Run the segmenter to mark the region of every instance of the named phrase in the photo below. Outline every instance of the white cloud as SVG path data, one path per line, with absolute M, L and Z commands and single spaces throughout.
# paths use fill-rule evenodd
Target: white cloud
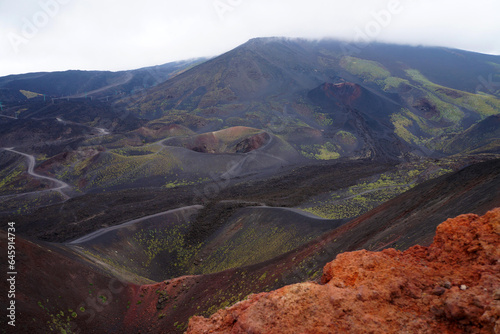
M 356 29 L 366 31 L 376 20 L 373 13 L 386 13 L 390 2 L 400 1 L 402 10 L 390 15 L 389 24 L 371 34 L 377 40 L 388 42 L 446 46 L 488 53 L 500 54 L 500 24 L 497 17 L 500 12 L 500 2 L 496 0 L 461 1 L 441 0 L 357 0 L 353 1 L 321 0 L 300 1 L 292 0 L 193 0 L 186 1 L 156 0 L 131 1 L 91 0 L 24 0 L 24 1 L 0 1 L 0 75 L 38 71 L 47 71 L 73 69 L 88 69 L 111 70 L 130 69 L 194 57 L 214 55 L 227 51 L 253 37 L 270 36 L 305 37 L 315 38 L 328 37 L 351 39 L 356 37 Z M 35 25 L 35 32 L 26 37 L 29 24 Z M 18 44 L 16 53 L 9 38 Z

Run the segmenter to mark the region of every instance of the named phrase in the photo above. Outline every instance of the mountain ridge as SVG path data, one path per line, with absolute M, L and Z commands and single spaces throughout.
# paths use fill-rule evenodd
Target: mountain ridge
M 0 249 L 7 251 L 7 222 L 15 222 L 19 271 L 18 292 L 19 332 L 52 331 L 183 333 L 191 316 L 208 317 L 254 293 L 268 292 L 288 285 L 320 280 L 324 265 L 346 252 L 359 251 L 393 261 L 395 251 L 383 251 L 392 246 L 399 254 L 415 245 L 430 246 L 438 225 L 447 218 L 467 213 L 484 214 L 500 204 L 500 92 L 483 80 L 494 82 L 500 77 L 500 58 L 457 50 L 371 43 L 357 46 L 357 52 L 346 53 L 342 41 L 266 38 L 252 40 L 213 59 L 161 66 L 151 73 L 148 69 L 119 72 L 70 72 L 26 75 L 24 80 L 0 79 L 0 229 Z M 430 316 L 438 316 L 439 330 L 448 326 L 440 321 L 450 313 L 460 331 L 462 312 L 437 302 Z M 402 296 L 391 301 L 407 303 L 406 297 L 419 294 L 413 283 L 389 291 Z M 345 299 L 351 303 L 376 299 L 381 296 L 362 288 Z M 416 312 L 427 312 L 433 289 L 426 281 L 424 304 L 404 304 Z M 473 315 L 467 319 L 488 329 L 492 323 Z M 487 296 L 473 306 L 483 310 L 490 301 Z M 427 324 L 409 317 L 413 329 Z

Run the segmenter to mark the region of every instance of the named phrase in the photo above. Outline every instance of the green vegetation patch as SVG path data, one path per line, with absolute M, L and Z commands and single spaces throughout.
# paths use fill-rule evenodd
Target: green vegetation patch
M 113 151 L 102 153 L 98 161 L 94 162 L 92 158 L 79 162 L 71 169 L 67 171 L 69 178 L 73 180 L 85 176 L 89 181 L 85 188 L 93 188 L 97 187 L 102 188 L 128 183 L 147 177 L 164 176 L 170 173 L 175 169 L 180 167 L 180 162 L 171 154 L 166 149 L 152 154 L 124 156 L 122 149 L 117 152 Z M 124 152 L 132 152 L 128 150 Z
M 421 138 L 416 136 L 408 129 L 413 125 L 413 121 L 401 114 L 392 114 L 390 119 L 395 129 L 396 135 L 408 143 L 419 144 L 421 144 Z
M 325 127 L 329 126 L 333 124 L 333 121 L 327 113 L 323 113 L 316 111 L 315 111 L 314 115 L 317 123 L 322 126 Z
M 309 159 L 322 160 L 332 160 L 340 158 L 340 153 L 337 152 L 340 150 L 334 143 L 333 145 L 330 141 L 322 145 L 317 144 L 315 145 L 301 145 L 299 152 L 304 156 Z
M 41 309 L 45 311 L 50 318 L 50 319 L 47 323 L 46 331 L 61 333 L 61 334 L 72 333 L 72 325 L 71 321 L 77 317 L 77 313 L 70 310 L 68 315 L 63 310 L 53 313 L 49 310 L 49 306 L 44 306 L 42 302 L 38 301 L 38 305 Z M 47 298 L 47 303 L 51 303 L 50 302 Z
M 366 80 L 371 81 L 375 81 L 381 79 L 385 79 L 392 74 L 384 68 L 380 63 L 373 61 L 358 58 L 350 56 L 347 56 L 342 58 L 340 62 L 340 66 L 349 72 Z
M 235 235 L 220 242 L 216 240 L 214 243 L 218 246 L 206 256 L 203 260 L 194 270 L 193 274 L 210 273 L 220 272 L 225 270 L 263 262 L 292 250 L 320 235 L 322 233 L 317 229 L 306 229 L 300 228 L 292 223 L 288 226 L 280 226 L 280 223 L 275 223 L 271 220 L 262 225 L 258 225 L 252 224 L 253 217 L 243 217 L 227 228 Z M 262 281 L 267 277 L 263 274 L 258 280 Z M 206 247 L 211 248 L 212 243 L 208 243 Z M 236 232 L 233 231 L 237 228 Z
M 447 138 L 446 134 L 451 134 L 462 129 L 456 124 L 448 124 L 448 126 L 436 127 L 435 123 L 433 124 L 429 124 L 433 121 L 417 115 L 404 107 L 400 112 L 392 114 L 390 118 L 395 130 L 396 135 L 408 143 L 424 146 L 432 150 L 436 150 L 445 145 Z M 418 131 L 422 136 L 414 135 Z
M 41 94 L 25 90 L 20 90 L 20 94 L 21 92 L 25 97 L 29 99 L 33 98 L 44 95 L 42 94 Z
M 336 139 L 343 145 L 355 145 L 357 142 L 357 137 L 353 134 L 349 132 L 341 130 L 336 133 Z
M 190 245 L 185 238 L 185 231 L 189 223 L 180 224 L 164 229 L 157 229 L 141 230 L 135 233 L 132 239 L 139 244 L 147 258 L 147 259 L 142 265 L 145 267 L 149 267 L 152 261 L 160 254 L 164 256 L 169 255 L 174 259 L 171 264 L 174 267 L 188 267 L 192 258 L 197 252 L 201 246 L 201 244 L 195 245 Z
M 11 193 L 21 191 L 25 188 L 21 177 L 26 169 L 21 163 L 15 167 L 11 169 L 7 168 L 0 170 L 0 193 Z
M 164 186 L 165 188 L 170 189 L 179 187 L 188 186 L 199 184 L 210 181 L 210 178 L 206 177 L 204 178 L 199 178 L 196 180 L 191 180 L 178 179 L 173 181 L 167 182 Z M 177 177 L 179 175 L 175 174 L 176 178 Z
M 440 110 L 444 112 L 443 116 L 448 120 L 453 121 L 459 120 L 463 117 L 463 113 L 455 106 L 463 107 L 475 112 L 484 117 L 490 116 L 500 113 L 500 99 L 490 95 L 482 94 L 475 94 L 463 91 L 453 89 L 436 84 L 430 81 L 417 70 L 413 69 L 409 69 L 405 72 L 411 79 L 419 83 L 430 93 L 429 95 L 432 102 L 436 104 Z
M 405 84 L 409 85 L 409 81 L 408 80 L 397 77 L 396 77 L 391 76 L 386 78 L 382 81 L 380 81 L 380 86 L 386 91 L 394 89 L 397 89 L 400 85 Z
M 161 150 L 161 146 L 159 145 L 149 145 L 146 147 L 124 147 L 111 150 L 111 152 L 113 152 L 126 157 L 135 156 L 140 156 L 149 155 L 157 153 Z
M 397 171 L 383 174 L 373 180 L 361 182 L 354 186 L 331 193 L 328 198 L 314 199 L 302 206 L 301 209 L 324 218 L 333 219 L 342 219 L 355 217 L 365 213 L 383 203 L 412 188 L 419 182 L 451 172 L 453 170 L 446 164 L 438 165 L 431 161 L 424 161 L 422 162 L 399 166 Z M 451 160 L 447 164 L 452 165 L 456 162 Z

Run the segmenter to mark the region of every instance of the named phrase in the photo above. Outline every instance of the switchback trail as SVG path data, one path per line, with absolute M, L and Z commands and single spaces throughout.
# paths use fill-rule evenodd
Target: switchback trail
M 4 150 L 12 152 L 18 154 L 22 155 L 28 158 L 28 164 L 29 162 L 27 173 L 32 176 L 36 178 L 49 180 L 55 184 L 55 188 L 49 189 L 52 191 L 57 191 L 63 196 L 65 200 L 68 200 L 70 197 L 63 192 L 62 189 L 70 188 L 69 184 L 54 178 L 42 175 L 34 172 L 35 162 L 35 156 L 31 155 L 17 151 L 12 148 L 3 148 Z M 37 193 L 41 191 L 30 192 L 33 193 Z
M 56 118 L 57 121 L 64 124 L 71 124 L 88 127 L 88 128 L 95 129 L 97 132 L 98 130 L 98 136 L 102 136 L 110 134 L 110 132 L 104 128 L 94 127 L 89 126 L 75 122 L 69 121 L 64 120 L 58 117 L 59 118 Z

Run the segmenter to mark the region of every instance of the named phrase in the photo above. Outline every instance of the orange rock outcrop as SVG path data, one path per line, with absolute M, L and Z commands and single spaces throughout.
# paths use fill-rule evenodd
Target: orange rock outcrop
M 272 292 L 253 295 L 229 308 L 217 312 L 209 318 L 193 317 L 186 333 L 439 333 L 500 333 L 500 209 L 496 209 L 481 217 L 469 214 L 450 219 L 438 226 L 433 244 L 428 247 L 415 246 L 404 252 L 388 249 L 378 252 L 359 251 L 341 254 L 325 266 L 321 283 L 308 282 L 287 286 Z

